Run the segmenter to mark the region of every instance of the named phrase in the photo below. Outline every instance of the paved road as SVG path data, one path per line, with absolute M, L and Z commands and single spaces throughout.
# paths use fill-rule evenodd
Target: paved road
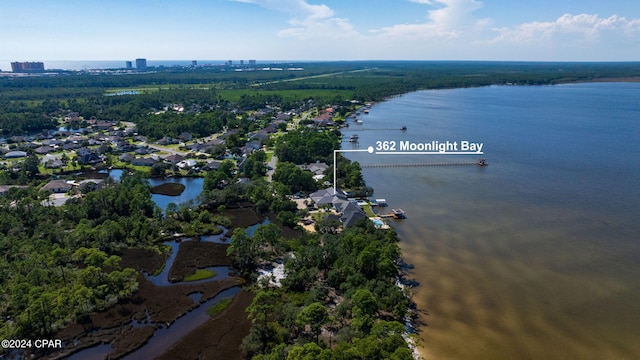
M 162 146 L 155 144 L 150 144 L 142 142 L 141 145 L 145 145 L 149 147 L 157 150 L 166 152 L 171 154 L 175 154 L 183 156 L 187 156 L 188 152 L 180 151 L 170 148 Z
M 272 181 L 272 177 L 277 163 L 277 157 L 274 152 L 271 160 L 267 163 L 267 168 L 272 170 L 267 170 L 268 183 Z

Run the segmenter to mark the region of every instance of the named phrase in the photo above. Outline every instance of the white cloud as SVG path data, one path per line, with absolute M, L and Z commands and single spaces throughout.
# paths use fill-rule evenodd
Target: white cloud
M 336 17 L 334 15 L 334 10 L 323 4 L 318 5 L 310 4 L 305 0 L 233 0 L 238 2 L 251 3 L 256 4 L 265 8 L 291 14 L 292 18 L 288 21 L 292 27 L 281 30 L 278 34 L 281 37 L 304 39 L 317 38 L 341 38 L 357 36 L 358 32 L 353 27 L 348 19 Z
M 300 39 L 321 38 L 342 38 L 353 37 L 359 35 L 347 19 L 337 18 L 316 19 L 311 17 L 308 17 L 303 19 L 293 19 L 289 22 L 293 27 L 281 31 L 277 34 L 282 37 L 292 37 Z
M 581 43 L 589 43 L 599 41 L 603 35 L 611 32 L 631 35 L 640 30 L 640 19 L 635 19 L 629 20 L 624 17 L 614 15 L 604 18 L 597 15 L 585 14 L 572 15 L 570 14 L 565 14 L 554 21 L 546 22 L 534 22 L 524 23 L 512 28 L 494 28 L 499 35 L 488 42 L 491 43 L 507 43 L 527 45 L 530 44 L 551 44 L 555 41 L 570 40 L 577 41 Z
M 428 11 L 427 22 L 423 23 L 409 24 L 399 24 L 372 31 L 378 33 L 394 38 L 405 38 L 409 39 L 424 38 L 457 38 L 468 32 L 478 26 L 485 26 L 492 21 L 485 19 L 477 19 L 473 16 L 473 12 L 482 7 L 482 3 L 477 0 L 409 0 L 415 3 L 433 6 L 442 6 L 439 8 Z

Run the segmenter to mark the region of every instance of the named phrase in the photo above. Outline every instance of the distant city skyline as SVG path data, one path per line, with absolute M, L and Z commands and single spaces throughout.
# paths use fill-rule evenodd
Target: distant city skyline
M 9 71 L 3 64 L 13 62 L 72 60 L 113 60 L 130 61 L 142 57 L 150 60 L 253 59 L 296 60 L 487 60 L 514 61 L 640 61 L 640 7 L 637 0 L 542 0 L 523 2 L 504 0 L 196 0 L 173 1 L 169 0 L 108 1 L 86 0 L 23 0 L 4 3 L 0 15 L 0 69 Z

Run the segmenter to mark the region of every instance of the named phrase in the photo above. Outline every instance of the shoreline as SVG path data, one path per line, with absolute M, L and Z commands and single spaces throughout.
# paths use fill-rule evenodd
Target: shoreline
M 412 355 L 415 360 L 422 360 L 426 358 L 421 350 L 420 341 L 416 341 L 415 337 L 419 337 L 419 329 L 416 321 L 419 310 L 415 301 L 412 300 L 412 286 L 405 285 L 407 272 L 401 265 L 405 263 L 402 250 L 399 245 L 400 254 L 397 260 L 398 264 L 396 265 L 398 272 L 396 279 L 396 284 L 403 292 L 409 301 L 403 321 L 405 328 L 405 332 L 401 335 L 412 352 Z M 371 101 L 362 106 L 350 113 L 345 114 L 345 120 L 349 118 L 354 118 L 363 109 L 369 109 L 378 102 Z M 394 227 L 389 227 L 386 231 L 392 231 L 398 235 Z M 402 241 L 398 236 L 398 242 Z M 339 147 L 342 149 L 342 142 Z M 400 94 L 392 97 L 404 95 Z M 385 101 L 389 98 L 387 98 L 381 101 Z
M 466 358 L 470 352 L 460 349 L 466 341 L 469 349 L 477 350 L 478 357 L 482 354 L 491 354 L 482 358 L 491 358 L 490 355 L 501 354 L 492 358 L 511 357 L 503 354 L 525 353 L 544 355 L 547 350 L 542 345 L 546 340 L 542 335 L 526 341 L 528 326 L 533 323 L 546 327 L 549 332 L 555 331 L 556 338 L 585 336 L 575 340 L 577 348 L 584 345 L 583 341 L 588 335 L 577 330 L 573 333 L 553 322 L 552 317 L 559 315 L 563 316 L 561 310 L 550 316 L 544 311 L 546 299 L 523 288 L 511 292 L 513 284 L 530 284 L 549 293 L 558 293 L 554 289 L 562 289 L 565 282 L 556 282 L 556 278 L 545 278 L 550 275 L 545 272 L 534 273 L 535 266 L 528 269 L 535 278 L 523 281 L 512 275 L 515 271 L 504 271 L 518 255 L 532 251 L 534 245 L 524 239 L 521 246 L 519 240 L 509 239 L 507 234 L 503 239 L 499 236 L 485 236 L 485 232 L 507 233 L 504 229 L 513 228 L 528 234 L 526 239 L 537 239 L 540 234 L 539 241 L 535 246 L 540 247 L 549 245 L 549 250 L 566 245 L 546 233 L 547 228 L 541 236 L 541 229 L 527 222 L 525 227 L 518 223 L 520 216 L 506 217 L 513 223 L 495 219 L 500 217 L 480 215 L 478 221 L 461 226 L 456 224 L 461 222 L 451 216 L 457 210 L 467 204 L 474 209 L 473 205 L 480 205 L 479 209 L 485 210 L 486 205 L 477 200 L 466 202 L 465 198 L 446 191 L 443 195 L 429 199 L 428 203 L 453 203 L 444 207 L 435 207 L 431 210 L 427 205 L 425 212 L 416 212 L 412 220 L 395 228 L 397 232 L 407 236 L 401 239 L 403 245 L 410 241 L 410 246 L 403 246 L 403 254 L 409 257 L 407 261 L 414 264 L 421 271 L 413 270 L 416 276 L 422 274 L 419 278 L 422 286 L 413 290 L 420 294 L 415 296 L 415 300 L 422 305 L 419 309 L 430 311 L 422 318 L 428 325 L 419 324 L 423 347 L 419 349 L 425 358 Z M 604 78 L 587 82 L 583 85 L 554 87 L 548 86 L 502 88 L 498 91 L 478 89 L 469 91 L 473 95 L 480 93 L 501 94 L 530 94 L 545 91 L 544 95 L 565 93 L 569 96 L 574 97 L 580 94 L 587 93 L 585 89 L 596 89 L 595 94 L 606 94 L 616 88 L 616 84 L 596 84 L 619 80 L 618 89 L 625 89 L 625 93 L 632 94 L 637 85 L 623 83 L 630 82 L 640 82 L 640 77 L 633 78 Z M 393 106 L 385 104 L 370 110 L 375 117 L 368 125 L 373 128 L 382 123 L 388 122 L 398 111 L 412 106 L 414 111 L 407 115 L 424 116 L 427 120 L 441 114 L 443 118 L 450 120 L 445 112 L 436 108 L 430 113 L 420 112 L 421 108 L 418 101 L 431 96 L 433 103 L 425 101 L 425 108 L 434 103 L 466 94 L 467 90 L 463 92 L 453 92 L 449 94 L 429 93 L 407 97 Z M 379 177 L 381 172 L 374 172 L 370 169 L 363 169 L 363 175 L 377 191 L 390 192 L 389 197 L 400 206 L 410 207 L 402 202 L 420 198 L 415 191 L 411 191 L 409 197 L 400 197 L 401 189 L 407 188 L 407 184 L 415 184 L 416 173 L 410 173 L 411 177 L 404 176 L 400 172 L 390 171 Z M 463 182 L 453 182 L 449 173 L 443 171 L 439 176 L 433 175 L 425 176 L 423 184 L 431 185 L 431 189 L 454 189 Z M 623 346 L 615 347 L 601 340 L 593 346 L 595 350 L 605 351 L 609 354 L 626 350 Z M 589 329 L 590 321 L 582 317 L 582 312 L 569 317 Z M 562 214 L 553 217 L 551 224 L 558 226 L 558 234 L 563 235 Z M 563 304 L 575 301 L 572 293 L 565 296 L 554 298 L 552 304 L 556 305 L 561 299 Z M 514 326 L 513 335 L 519 337 L 511 342 L 503 324 L 508 322 Z M 471 117 L 485 113 L 472 106 L 457 111 L 469 111 Z M 534 305 L 538 307 L 535 314 L 522 315 L 522 310 Z M 368 137 L 361 135 L 360 141 L 365 145 L 378 135 L 373 134 Z M 388 179 L 407 177 L 410 181 L 394 183 Z M 572 256 L 562 251 L 553 252 L 547 251 L 555 256 Z M 501 254 L 492 259 L 492 263 L 488 263 L 488 258 L 480 255 Z M 575 355 L 579 350 L 564 349 L 560 352 Z M 501 193 L 501 187 L 487 186 L 487 189 Z M 510 258 L 502 257 L 508 247 L 517 248 L 521 249 L 508 250 Z M 521 292 L 526 293 L 531 300 L 522 301 Z M 463 129 L 472 129 L 476 122 L 468 121 L 469 125 Z M 451 181 L 452 185 L 446 188 L 440 185 L 446 181 Z M 501 162 L 507 163 L 513 160 L 505 155 Z M 425 221 L 424 229 L 417 230 L 420 221 Z M 499 341 L 505 344 L 504 348 L 494 347 Z M 480 198 L 495 198 L 485 192 Z M 534 203 L 541 214 L 544 206 Z M 538 257 L 536 261 L 546 262 L 547 257 Z M 613 329 L 618 329 L 604 321 L 602 326 L 609 326 Z M 492 242 L 500 239 L 501 243 L 498 247 Z M 414 125 L 412 130 L 419 134 L 419 128 Z M 620 303 L 612 303 L 624 309 L 622 300 Z M 398 186 L 398 193 L 388 190 Z M 510 146 L 505 149 L 521 148 L 517 146 Z M 525 215 L 537 213 L 533 210 Z M 497 139 L 502 133 L 497 132 Z M 458 260 L 464 265 L 456 264 Z M 470 100 L 471 105 L 477 103 Z M 625 108 L 633 109 L 633 105 Z M 478 308 L 470 308 L 475 304 Z M 542 100 L 549 98 L 541 96 Z M 432 125 L 425 121 L 428 127 Z M 444 274 L 448 271 L 454 274 Z M 525 158 L 519 155 L 518 159 Z M 585 347 L 591 349 L 590 345 Z
M 637 76 L 633 77 L 610 77 L 598 78 L 587 80 L 579 80 L 568 82 L 566 83 L 631 83 L 640 82 L 640 76 Z

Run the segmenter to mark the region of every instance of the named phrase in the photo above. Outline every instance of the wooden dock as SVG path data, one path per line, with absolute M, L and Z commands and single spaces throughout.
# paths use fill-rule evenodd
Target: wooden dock
M 483 166 L 476 162 L 437 162 L 435 163 L 404 163 L 382 164 L 360 164 L 361 168 L 387 168 L 408 167 L 418 167 L 441 166 L 463 166 L 476 165 Z
M 356 127 L 346 127 L 341 130 L 344 131 L 354 131 L 352 132 L 361 131 L 392 131 L 396 130 L 401 131 L 406 131 L 406 127 L 402 128 L 403 127 L 387 128 L 368 128 L 360 126 Z M 356 125 L 363 125 L 360 123 L 356 123 Z
M 377 215 L 380 217 L 383 218 L 387 218 L 402 219 L 406 218 L 405 211 L 399 208 L 397 209 L 392 209 L 392 212 L 388 214 Z

